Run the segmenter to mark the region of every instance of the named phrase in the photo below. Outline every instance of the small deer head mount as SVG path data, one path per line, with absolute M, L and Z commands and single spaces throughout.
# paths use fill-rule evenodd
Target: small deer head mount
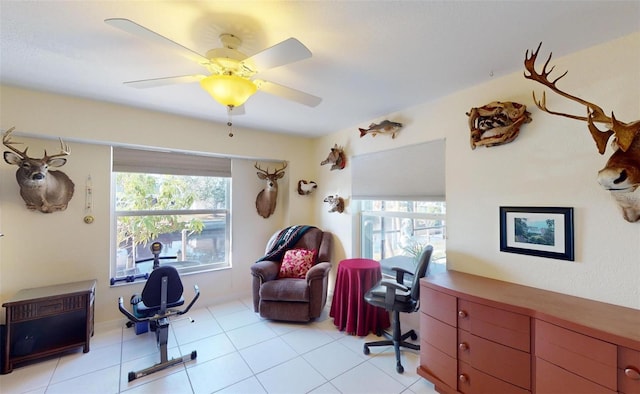
M 334 146 L 325 160 L 320 163 L 320 165 L 332 164 L 330 170 L 341 170 L 345 168 L 346 162 L 346 157 L 344 153 L 343 148 L 338 146 L 336 143 Z
M 317 183 L 313 181 L 308 181 L 300 179 L 298 183 L 297 191 L 299 195 L 308 195 L 312 193 L 317 187 Z
M 537 100 L 534 91 L 533 98 L 537 107 L 543 111 L 552 114 L 586 122 L 593 139 L 600 154 L 604 154 L 609 139 L 613 136 L 612 147 L 613 153 L 609 158 L 604 168 L 599 171 L 597 180 L 604 189 L 610 191 L 613 198 L 621 209 L 624 219 L 629 222 L 640 222 L 640 120 L 627 123 L 617 120 L 612 112 L 611 117 L 607 116 L 601 107 L 559 89 L 555 84 L 567 74 L 568 70 L 552 81 L 548 78 L 555 67 L 547 68 L 551 59 L 551 53 L 543 66 L 541 72 L 535 71 L 535 62 L 542 43 L 530 54 L 526 50 L 524 63 L 525 69 L 524 77 L 539 83 L 561 96 L 585 106 L 587 111 L 587 116 L 581 116 L 557 112 L 550 110 L 546 107 L 546 96 L 544 91 L 541 100 Z M 606 130 L 600 130 L 595 124 L 600 123 L 605 125 Z
M 49 170 L 50 167 L 62 167 L 68 159 L 63 158 L 71 153 L 69 148 L 60 138 L 61 153 L 49 156 L 45 150 L 43 158 L 32 158 L 27 155 L 28 146 L 21 152 L 13 146 L 20 143 L 11 141 L 10 135 L 15 128 L 10 128 L 3 136 L 3 145 L 12 151 L 4 151 L 4 160 L 8 163 L 19 167 L 16 173 L 16 178 L 20 188 L 20 194 L 25 202 L 28 209 L 48 213 L 65 210 L 74 192 L 74 184 L 66 174 L 61 171 Z
M 283 168 L 277 169 L 271 174 L 268 167 L 266 171 L 260 168 L 256 162 L 255 167 L 258 170 L 257 175 L 259 179 L 267 181 L 266 182 L 265 188 L 258 193 L 256 200 L 256 209 L 260 216 L 267 218 L 272 215 L 275 210 L 277 197 L 278 187 L 277 180 L 281 178 L 285 175 L 284 170 L 287 166 L 287 162 L 283 162 Z
M 328 212 L 333 213 L 331 212 L 335 212 L 342 213 L 344 210 L 344 200 L 343 198 L 338 196 L 339 195 L 328 195 L 323 201 L 327 203 L 329 203 L 329 208 Z
M 469 116 L 469 126 L 471 134 L 471 148 L 474 149 L 478 146 L 484 146 L 489 147 L 508 143 L 514 140 L 518 136 L 521 124 L 531 122 L 530 112 L 526 111 L 526 106 L 515 102 L 505 102 L 495 101 L 480 107 L 471 109 L 466 115 Z

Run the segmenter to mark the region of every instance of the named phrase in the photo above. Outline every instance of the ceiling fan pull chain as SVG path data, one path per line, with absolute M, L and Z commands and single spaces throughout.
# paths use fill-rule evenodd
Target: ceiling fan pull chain
M 233 106 L 230 105 L 226 108 L 228 108 L 228 120 L 227 125 L 229 128 L 229 137 L 233 137 L 232 120 L 232 114 Z

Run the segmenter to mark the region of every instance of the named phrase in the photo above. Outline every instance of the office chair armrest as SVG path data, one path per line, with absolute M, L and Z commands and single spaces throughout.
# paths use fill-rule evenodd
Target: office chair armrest
M 391 267 L 391 271 L 392 270 L 396 272 L 396 282 L 399 283 L 403 283 L 404 281 L 404 275 L 406 274 L 414 276 L 414 273 L 403 268 L 399 267 Z
M 410 290 L 408 287 L 400 283 L 397 283 L 391 280 L 384 279 L 380 281 L 380 285 L 386 287 L 385 300 L 385 304 L 389 307 L 393 306 L 395 302 L 396 298 L 396 290 L 400 290 L 406 292 Z
M 119 310 L 130 320 L 138 323 L 143 322 L 145 322 L 149 320 L 148 318 L 142 319 L 140 319 L 127 310 L 124 306 L 122 297 L 119 297 Z
M 197 284 L 195 285 L 194 286 L 194 291 L 195 295 L 191 302 L 188 305 L 186 309 L 177 312 L 177 315 L 181 315 L 187 313 L 195 303 L 198 298 L 199 298 L 200 294 L 199 288 Z
M 387 279 L 383 279 L 380 281 L 380 285 L 384 286 L 387 288 L 387 292 L 391 291 L 395 292 L 395 290 L 408 291 L 411 289 L 401 283 L 398 283 L 392 280 Z
M 278 277 L 278 275 L 280 268 L 280 264 L 274 261 L 261 261 L 254 264 L 250 267 L 252 275 L 258 277 L 263 283 L 267 281 L 274 280 Z

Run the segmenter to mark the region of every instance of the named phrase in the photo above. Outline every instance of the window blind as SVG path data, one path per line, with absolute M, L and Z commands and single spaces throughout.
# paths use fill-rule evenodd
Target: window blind
M 445 199 L 445 140 L 442 139 L 389 150 L 356 156 L 351 159 L 352 187 L 352 199 L 397 200 L 425 200 L 440 201 Z
M 119 172 L 153 173 L 179 175 L 213 176 L 218 177 L 231 177 L 231 158 L 226 158 L 165 151 L 157 151 L 117 147 L 113 147 L 113 164 L 112 171 Z

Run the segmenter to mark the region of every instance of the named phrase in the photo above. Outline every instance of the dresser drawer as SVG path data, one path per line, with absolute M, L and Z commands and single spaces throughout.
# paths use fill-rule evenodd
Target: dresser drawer
M 456 387 L 457 377 L 456 373 L 457 369 L 457 360 L 439 350 L 424 340 L 421 340 L 420 359 L 420 368 L 424 370 L 446 384 L 451 387 Z
M 458 304 L 458 327 L 477 336 L 501 343 L 506 345 L 526 352 L 530 352 L 530 320 L 528 316 L 523 315 L 479 304 L 461 299 Z
M 464 362 L 478 370 L 500 379 L 528 390 L 531 388 L 531 354 L 502 345 L 476 336 L 463 330 L 459 330 L 458 335 L 458 360 Z
M 494 394 L 498 393 L 503 394 L 530 394 L 531 392 L 496 378 L 481 371 L 463 362 L 459 362 L 458 365 L 459 370 L 458 379 L 458 391 L 465 394 Z
M 617 347 L 612 344 L 550 324 L 536 319 L 535 326 L 535 351 L 537 356 L 577 375 L 599 384 L 612 390 L 617 390 Z
M 421 312 L 425 313 L 443 322 L 455 327 L 456 325 L 457 301 L 456 297 L 431 289 L 423 285 L 420 290 L 420 308 Z
M 618 392 L 626 394 L 640 394 L 640 351 L 637 351 L 623 347 L 618 347 Z
M 420 321 L 420 337 L 439 350 L 452 357 L 456 357 L 457 351 L 457 329 L 434 318 L 421 312 Z
M 536 358 L 535 365 L 536 363 L 535 392 L 538 394 L 574 394 L 578 393 L 591 394 L 615 394 L 616 390 L 611 390 L 557 366 L 540 358 Z

